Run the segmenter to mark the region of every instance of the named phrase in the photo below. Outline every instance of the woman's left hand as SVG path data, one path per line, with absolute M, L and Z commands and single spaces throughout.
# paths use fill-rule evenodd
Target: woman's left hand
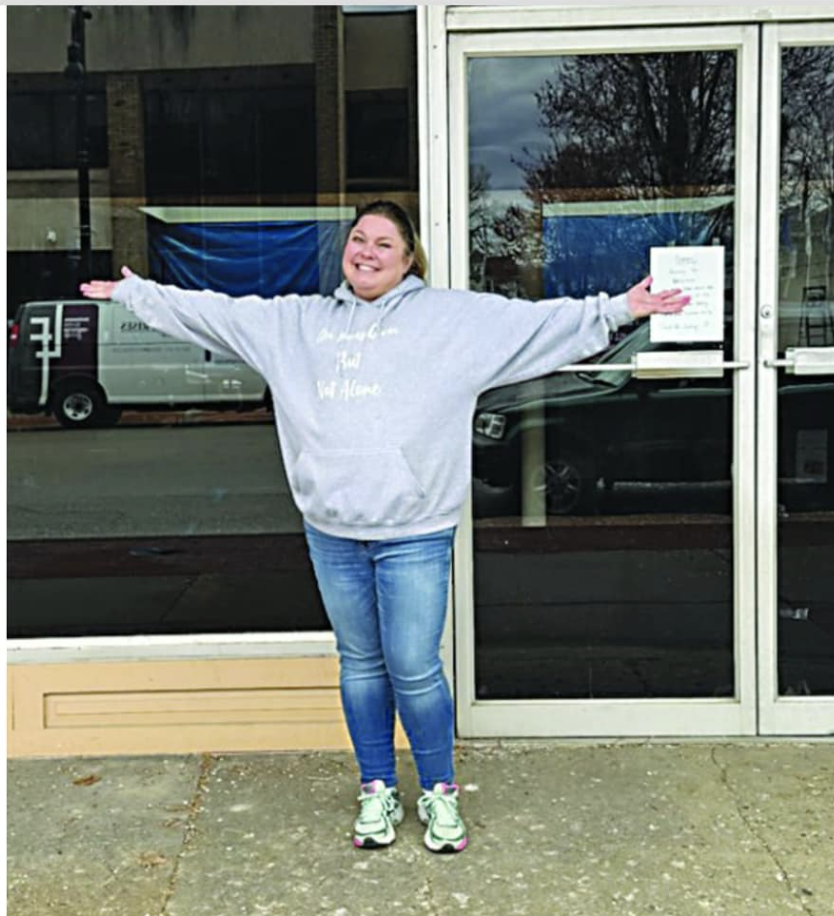
M 681 289 L 666 290 L 655 294 L 648 291 L 653 279 L 650 275 L 627 291 L 627 301 L 631 312 L 635 319 L 658 313 L 672 314 L 680 312 L 691 300 L 691 296 L 683 295 Z

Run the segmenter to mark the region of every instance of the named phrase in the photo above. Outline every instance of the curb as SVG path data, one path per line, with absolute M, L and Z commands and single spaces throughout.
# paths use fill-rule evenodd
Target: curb
M 114 428 L 130 426 L 183 426 L 237 424 L 273 424 L 272 414 L 262 407 L 257 410 L 242 411 L 230 410 L 207 411 L 203 410 L 169 411 L 143 411 L 125 410 Z M 11 414 L 7 413 L 7 432 L 17 432 L 64 429 L 53 416 L 45 414 Z

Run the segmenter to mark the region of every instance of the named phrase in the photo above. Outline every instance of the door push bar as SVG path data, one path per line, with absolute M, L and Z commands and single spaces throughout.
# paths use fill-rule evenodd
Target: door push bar
M 784 358 L 763 361 L 766 368 L 785 368 L 788 374 L 801 375 L 834 375 L 834 347 L 792 348 L 786 348 Z
M 750 367 L 750 363 L 745 361 L 725 361 L 723 351 L 712 348 L 712 350 L 666 351 L 646 351 L 637 353 L 629 363 L 587 364 L 576 364 L 561 367 L 558 372 L 600 373 L 629 371 L 634 373 L 635 377 L 644 379 L 665 378 L 723 377 L 725 370 L 746 369 Z

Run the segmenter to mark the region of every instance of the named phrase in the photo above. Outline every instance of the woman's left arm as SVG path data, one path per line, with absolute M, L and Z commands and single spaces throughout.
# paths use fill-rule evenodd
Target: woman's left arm
M 470 314 L 475 322 L 481 357 L 475 369 L 479 391 L 548 374 L 565 365 L 588 358 L 608 347 L 612 333 L 619 327 L 652 314 L 673 314 L 681 311 L 691 299 L 678 289 L 654 293 L 648 291 L 653 278 L 647 277 L 625 293 L 612 297 L 604 293 L 582 299 L 564 298 L 536 302 L 505 298 L 489 294 L 475 295 Z M 487 347 L 481 336 L 488 333 Z
M 150 327 L 178 340 L 189 342 L 224 356 L 242 360 L 263 375 L 268 375 L 275 355 L 275 344 L 281 338 L 281 317 L 289 310 L 288 302 L 300 302 L 300 297 L 278 296 L 267 299 L 254 295 L 235 297 L 209 290 L 188 290 L 140 278 L 125 267 L 120 281 L 91 281 L 80 285 L 81 292 L 90 299 L 109 299 L 122 303 Z

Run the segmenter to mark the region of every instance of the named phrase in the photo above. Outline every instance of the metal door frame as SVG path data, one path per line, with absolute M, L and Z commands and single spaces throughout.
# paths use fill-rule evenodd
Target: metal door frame
M 759 28 L 755 25 L 728 25 L 719 27 L 482 32 L 447 35 L 443 8 L 422 18 L 419 64 L 423 72 L 424 138 L 421 177 L 424 229 L 433 259 L 432 284 L 464 288 L 468 285 L 466 60 L 468 56 L 525 55 L 724 49 L 737 51 L 737 119 L 735 257 L 735 358 L 752 364 L 755 357 L 756 248 L 742 241 L 756 237 Z M 757 732 L 755 548 L 755 373 L 751 370 L 740 370 L 734 388 L 734 540 L 734 642 L 737 687 L 733 698 L 584 700 L 479 701 L 475 695 L 474 662 L 473 526 L 470 508 L 465 511 L 457 539 L 454 572 L 454 640 L 445 638 L 447 665 L 453 641 L 458 731 L 461 736 L 546 736 L 751 735 Z
M 778 356 L 778 305 L 781 82 L 781 49 L 786 46 L 815 45 L 834 45 L 834 20 L 801 24 L 765 24 L 762 28 L 761 160 L 760 165 L 759 298 L 758 421 L 758 444 L 759 463 L 757 499 L 758 512 L 757 539 L 759 553 L 758 574 L 758 629 L 759 635 L 758 666 L 760 733 L 768 735 L 781 734 L 834 735 L 834 696 L 779 696 L 777 671 L 778 659 L 777 625 L 778 619 L 778 531 L 777 371 L 768 364 Z

